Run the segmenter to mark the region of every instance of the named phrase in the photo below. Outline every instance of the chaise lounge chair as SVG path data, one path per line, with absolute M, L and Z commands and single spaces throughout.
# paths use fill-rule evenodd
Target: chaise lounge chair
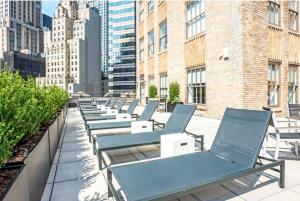
M 85 120 L 85 124 L 88 121 L 92 121 L 107 120 L 116 119 L 117 115 L 118 114 L 96 114 L 92 115 L 86 115 Z M 131 116 L 133 113 L 136 107 L 139 102 L 139 101 L 135 99 L 135 100 L 132 101 L 129 105 L 126 111 L 124 110 L 119 109 L 119 113 L 121 113 L 125 111 L 126 112 L 122 114 L 129 114 L 127 115 L 131 117 Z
M 98 101 L 94 102 L 97 104 L 93 104 L 93 102 L 89 103 L 81 104 L 79 104 L 79 109 L 80 111 L 83 110 L 81 111 L 86 110 L 93 110 L 97 109 L 97 106 L 100 105 L 108 105 L 110 102 L 111 98 L 108 98 L 104 104 L 98 104 Z
M 271 116 L 271 112 L 265 111 L 257 111 L 233 109 L 226 109 L 225 113 L 210 151 L 199 152 L 167 158 L 163 158 L 159 159 L 112 166 L 108 168 L 108 195 L 113 197 L 118 201 L 123 199 L 132 201 L 151 200 L 167 200 L 178 197 L 201 190 L 205 187 L 215 185 L 269 169 L 280 172 L 280 187 L 284 188 L 285 182 L 284 180 L 285 164 L 283 160 L 277 161 L 273 160 L 269 163 L 264 165 L 257 159 L 268 127 Z M 279 166 L 281 170 L 274 169 Z M 114 177 L 114 183 L 111 181 Z M 117 190 L 116 186 L 120 186 Z
M 136 134 L 120 135 L 116 135 L 95 137 L 93 140 L 93 146 L 94 154 L 97 154 L 98 162 L 100 171 L 102 168 L 102 156 L 102 152 L 105 151 L 134 147 L 153 144 L 160 144 L 161 135 L 183 133 L 189 122 L 196 108 L 194 105 L 187 105 L 177 104 L 174 110 L 168 120 L 163 129 L 158 131 L 138 133 Z
M 82 115 L 82 116 L 84 120 L 88 117 L 91 116 L 97 116 L 108 115 L 117 114 L 121 112 L 122 108 L 124 105 L 126 101 L 126 98 L 119 98 L 119 101 L 116 103 L 114 104 L 117 106 L 111 107 L 105 107 L 107 108 L 105 110 L 103 106 L 102 109 L 101 109 L 94 110 L 92 111 L 96 113 L 88 112 L 84 112 L 86 113 Z
M 105 114 L 106 112 L 104 108 L 109 109 L 114 109 L 114 108 L 117 103 L 118 98 L 112 98 L 108 105 L 106 106 L 104 106 L 100 108 L 99 109 L 97 105 L 97 108 L 90 110 L 81 110 L 82 117 L 83 116 L 88 114 L 92 115 L 90 114 Z M 121 101 L 123 100 L 122 98 Z
M 97 115 L 86 115 L 84 119 L 86 128 L 87 128 L 87 122 L 93 121 L 108 120 L 113 120 L 117 118 L 117 116 L 121 116 L 118 114 L 99 114 Z M 138 100 L 133 100 L 130 104 L 125 114 L 128 114 L 126 115 L 120 115 L 123 116 L 119 118 L 127 119 L 131 119 L 131 118 L 136 107 L 138 103 Z M 119 112 L 123 111 L 118 105 L 119 111 Z
M 274 159 L 277 160 L 278 158 L 285 159 L 295 159 L 299 160 L 299 151 L 298 147 L 300 144 L 300 126 L 297 125 L 297 121 L 293 121 L 290 119 L 285 120 L 285 121 L 281 120 L 277 120 L 277 119 L 274 113 L 272 115 L 272 120 L 275 131 L 275 132 L 270 131 L 266 137 L 266 141 L 265 150 L 264 149 L 265 153 L 269 142 L 269 137 L 275 138 L 276 144 L 274 155 Z M 290 143 L 294 145 L 295 151 L 295 156 L 279 156 L 279 153 L 281 149 L 281 142 Z M 263 106 L 263 110 L 268 111 L 272 110 L 271 109 Z M 281 123 L 286 123 L 289 125 L 285 126 L 281 126 L 277 123 Z
M 114 129 L 119 128 L 130 128 L 132 123 L 132 121 L 127 121 L 121 120 L 119 121 L 106 122 L 96 123 L 88 123 L 87 126 L 87 133 L 89 137 L 89 142 L 91 142 L 91 131 L 94 130 Z M 142 114 L 138 119 L 139 122 L 145 122 L 145 127 L 147 127 L 149 126 L 149 122 L 158 105 L 159 104 L 158 101 L 150 101 L 146 106 Z M 154 127 L 154 122 L 150 122 L 152 124 L 151 128 Z

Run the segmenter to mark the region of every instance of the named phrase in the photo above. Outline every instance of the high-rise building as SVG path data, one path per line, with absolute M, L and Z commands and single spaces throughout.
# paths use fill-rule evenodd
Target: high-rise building
M 299 23 L 299 1 L 206 1 L 202 0 L 186 1 L 157 1 L 151 0 L 137 2 L 137 47 L 138 57 L 137 66 L 138 88 L 137 92 L 138 98 L 144 99 L 148 94 L 148 85 L 154 85 L 158 88 L 159 96 L 168 96 L 169 83 L 178 82 L 180 86 L 180 98 L 184 103 L 195 104 L 202 114 L 215 117 L 221 117 L 226 107 L 259 109 L 263 106 L 273 107 L 278 114 L 287 115 L 287 103 L 299 103 L 300 94 L 298 85 L 299 81 L 300 50 Z
M 43 27 L 46 27 L 50 30 L 52 30 L 52 18 L 49 16 L 45 14 L 43 14 Z
M 103 79 L 104 78 L 108 76 L 108 1 L 106 0 L 78 0 L 79 9 L 89 7 L 94 7 L 98 9 L 99 10 L 99 14 L 101 18 L 101 22 L 100 26 L 101 34 L 101 71 L 102 71 L 104 75 Z
M 135 38 L 136 34 L 135 19 L 135 0 L 129 0 L 126 1 L 122 0 L 112 0 L 108 2 L 108 52 L 109 60 L 108 58 L 109 68 L 109 92 L 115 96 L 117 96 L 123 93 L 135 92 L 136 84 L 135 79 L 136 81 L 136 43 Z
M 4 58 L 3 57 L 4 52 L 11 51 L 21 51 L 27 53 L 31 53 L 36 54 L 40 53 L 40 46 L 42 41 L 40 41 L 40 34 L 42 34 L 41 28 L 42 26 L 41 1 L 0 1 L 0 58 Z
M 46 45 L 45 43 L 46 65 L 46 77 L 38 79 L 37 83 L 41 85 L 56 85 L 67 90 L 70 93 L 81 91 L 95 96 L 100 94 L 100 84 L 101 72 L 99 67 L 100 65 L 100 17 L 97 9 L 93 8 L 86 8 L 78 10 L 78 5 L 76 1 L 72 1 L 62 0 L 58 6 L 52 20 L 52 29 L 51 36 L 49 36 L 49 32 L 46 32 L 45 37 Z

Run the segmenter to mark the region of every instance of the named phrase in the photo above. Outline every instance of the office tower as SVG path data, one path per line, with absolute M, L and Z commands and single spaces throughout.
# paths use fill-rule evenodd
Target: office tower
M 76 1 L 61 1 L 57 8 L 53 18 L 51 38 L 47 35 L 48 41 L 46 45 L 46 77 L 38 79 L 37 83 L 41 85 L 56 85 L 67 90 L 70 94 L 81 91 L 96 96 L 100 94 L 100 83 L 101 73 L 99 68 L 100 64 L 100 17 L 97 9 L 91 8 L 78 9 L 78 5 Z
M 42 26 L 41 1 L 0 1 L 0 70 L 6 63 L 11 71 L 18 71 L 25 79 L 28 75 L 37 76 L 43 76 L 45 71 L 44 66 L 44 61 L 40 54 L 43 48 L 43 41 L 41 36 L 43 35 Z
M 137 2 L 137 47 L 138 57 L 137 66 L 138 88 L 137 92 L 138 98 L 144 99 L 148 94 L 149 85 L 157 86 L 160 97 L 168 95 L 168 90 L 170 82 L 178 82 L 180 86 L 180 98 L 184 103 L 197 104 L 198 108 L 202 114 L 214 117 L 221 117 L 226 107 L 259 109 L 263 106 L 273 107 L 279 115 L 287 115 L 287 103 L 299 103 L 300 94 L 298 85 L 299 81 L 300 48 L 299 25 L 299 1 L 205 1 L 201 0 L 193 1 L 150 1 Z
M 0 1 L 0 58 L 3 58 L 3 53 L 7 51 L 20 51 L 28 53 L 40 53 L 40 43 L 39 36 L 41 32 L 42 19 L 41 10 L 41 1 Z
M 43 27 L 46 27 L 50 30 L 52 30 L 52 18 L 49 16 L 45 14 L 43 14 Z
M 127 94 L 131 92 L 135 92 L 136 82 L 135 83 L 136 75 L 135 77 L 136 69 L 136 55 L 136 45 L 135 36 L 136 32 L 135 25 L 135 0 L 129 0 L 125 1 L 123 0 L 112 0 L 108 2 L 108 52 L 109 60 L 108 58 L 109 66 L 109 83 L 108 85 L 109 89 L 109 93 L 113 94 L 114 96 L 118 96 L 122 94 Z

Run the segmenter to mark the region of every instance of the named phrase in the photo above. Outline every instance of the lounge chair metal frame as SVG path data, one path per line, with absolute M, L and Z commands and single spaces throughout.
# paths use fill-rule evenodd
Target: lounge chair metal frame
M 153 101 L 151 102 L 152 106 L 148 104 L 144 110 L 141 116 L 135 116 L 136 118 L 136 120 L 148 121 L 151 121 L 151 117 L 152 117 L 156 109 L 157 109 L 158 103 L 157 101 Z M 123 126 L 107 128 L 90 128 L 89 124 L 86 125 L 87 130 L 87 134 L 89 138 L 89 142 L 91 143 L 92 142 L 92 138 L 91 131 L 94 130 L 114 129 L 119 128 L 128 128 L 127 124 L 125 127 Z M 114 122 L 109 122 L 114 124 L 120 122 L 122 121 L 120 121 L 112 121 Z M 153 125 L 152 124 L 154 130 L 154 123 Z M 104 123 L 99 123 L 101 124 L 105 123 L 103 122 Z M 148 108 L 149 106 L 149 110 Z M 152 107 L 154 108 L 151 108 Z M 149 113 L 151 114 L 148 114 Z M 145 117 L 145 120 L 144 119 Z
M 266 134 L 269 122 L 271 118 L 271 112 L 260 111 L 256 111 L 243 114 L 243 110 L 230 109 L 228 113 L 226 109 L 224 116 L 227 114 L 226 119 L 223 118 L 210 151 L 198 152 L 164 159 L 151 160 L 111 166 L 107 168 L 108 197 L 114 196 L 115 200 L 119 201 L 123 200 L 120 192 L 124 189 L 124 193 L 129 200 L 141 201 L 160 200 L 167 200 L 179 197 L 190 193 L 194 193 L 204 188 L 236 179 L 266 170 L 271 170 L 280 174 L 279 184 L 280 188 L 285 188 L 285 161 L 271 159 L 259 156 L 259 152 Z M 159 184 L 165 189 L 161 189 L 157 186 L 151 188 L 151 183 L 155 186 L 162 176 L 172 167 L 176 164 L 180 164 L 180 168 L 187 167 L 194 171 L 203 166 L 200 161 L 206 158 L 211 158 L 211 165 L 215 165 L 220 164 L 220 167 L 216 166 L 216 171 L 208 171 L 209 175 L 208 177 L 204 171 L 199 177 L 193 178 L 193 173 L 181 176 L 189 178 L 180 184 L 169 183 L 181 177 L 167 180 L 167 188 L 163 182 Z M 145 178 L 141 174 L 149 174 L 158 169 L 162 170 L 157 176 L 153 175 L 155 179 L 149 176 Z M 126 178 L 133 176 L 138 170 L 137 179 L 131 178 L 130 185 L 126 186 Z M 246 138 L 241 140 L 235 137 L 244 130 Z M 121 189 L 116 189 L 112 179 L 114 175 Z M 172 171 L 171 175 L 177 175 L 186 170 L 180 169 Z M 146 182 L 136 191 L 135 186 L 139 184 L 142 180 Z M 148 192 L 143 186 L 149 186 L 150 194 L 143 194 Z M 206 170 L 210 167 L 210 163 L 206 163 L 204 170 Z M 225 168 L 224 172 L 217 172 L 221 169 Z M 234 132 L 230 131 L 230 127 L 234 128 Z M 263 161 L 268 161 L 268 164 L 263 164 Z M 191 166 L 197 162 L 197 167 Z M 250 126 L 253 129 L 246 129 Z M 256 143 L 250 146 L 251 142 Z M 243 120 L 239 119 L 243 115 Z M 188 164 L 183 162 L 188 160 Z M 250 125 L 247 122 L 252 121 Z M 138 192 L 141 192 L 138 196 Z
M 141 146 L 150 145 L 160 144 L 160 140 L 147 142 L 140 142 L 132 145 L 132 144 L 117 146 L 106 148 L 97 147 L 96 144 L 96 140 L 97 139 L 93 138 L 93 151 L 96 156 L 97 156 L 99 169 L 101 170 L 102 168 L 102 162 L 107 166 L 106 162 L 103 159 L 102 153 L 106 151 L 119 149 L 126 148 Z M 152 135 L 159 135 L 159 136 L 163 135 L 167 135 L 173 133 L 180 133 L 178 132 L 184 133 L 184 132 L 188 134 L 189 135 L 193 135 L 185 130 L 192 117 L 196 107 L 192 108 L 192 106 L 191 105 L 187 106 L 181 105 L 179 103 L 178 108 L 185 108 L 189 107 L 191 111 L 190 115 L 189 113 L 187 114 L 191 116 L 186 116 L 187 120 L 183 120 L 183 128 L 182 129 L 180 125 L 175 132 L 174 132 L 166 130 L 165 132 L 164 130 L 158 131 L 154 131 L 150 134 Z M 174 118 L 172 115 L 174 115 L 176 119 L 176 109 L 172 112 L 175 112 L 175 115 L 171 114 L 170 118 L 166 124 L 164 124 L 156 122 L 156 125 L 164 125 L 163 130 L 168 124 L 173 125 L 174 123 Z M 202 135 L 197 135 L 197 139 L 201 139 L 200 140 L 196 140 L 201 143 L 201 150 L 204 150 L 204 136 Z M 139 134 L 127 134 L 129 133 L 123 135 L 143 135 L 143 133 Z M 178 109 L 177 114 L 181 113 Z M 153 128 L 155 124 L 153 119 Z M 196 138 L 196 135 L 193 136 Z M 112 136 L 115 137 L 119 137 L 117 136 Z
M 276 160 L 262 157 L 258 157 L 259 160 L 256 164 L 260 166 L 258 167 L 257 167 L 233 174 L 229 176 L 222 178 L 219 179 L 212 182 L 207 182 L 207 183 L 200 186 L 189 188 L 191 189 L 186 189 L 180 192 L 170 194 L 166 194 L 156 198 L 154 197 L 149 200 L 148 198 L 147 201 L 162 201 L 176 198 L 187 194 L 194 193 L 195 193 L 207 187 L 219 184 L 226 182 L 256 173 L 261 172 L 267 170 L 271 170 L 280 173 L 280 179 L 279 184 L 280 188 L 284 188 L 285 186 L 285 161 L 283 160 Z M 117 191 L 114 186 L 112 182 L 112 173 L 110 169 L 108 167 L 107 172 L 108 196 L 108 197 L 112 197 L 113 196 L 116 201 L 123 201 L 123 199 Z M 271 162 L 268 164 L 262 164 L 261 159 Z M 279 169 L 275 168 L 279 166 Z

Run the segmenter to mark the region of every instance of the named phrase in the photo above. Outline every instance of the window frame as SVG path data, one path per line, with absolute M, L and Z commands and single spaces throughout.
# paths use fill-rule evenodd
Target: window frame
M 288 1 L 289 7 L 288 5 L 289 11 L 288 11 L 289 13 L 288 17 L 289 19 L 289 30 L 297 32 L 299 32 L 299 1 L 295 0 L 293 1 Z M 291 14 L 294 14 L 296 17 L 295 22 L 295 26 L 297 27 L 293 28 L 291 22 L 291 21 Z M 296 3 L 293 5 L 296 7 L 292 8 L 291 5 L 291 4 L 292 2 Z
M 206 69 L 204 66 L 200 66 L 192 69 L 187 70 L 187 102 L 191 104 L 201 105 L 205 106 L 206 104 Z
M 280 104 L 280 97 L 281 93 L 280 92 L 281 88 L 280 83 L 280 64 L 276 63 L 269 63 L 268 66 L 268 106 L 273 107 L 278 107 Z M 276 100 L 271 100 L 271 88 L 273 94 L 275 90 L 276 92 L 275 96 L 276 95 L 277 96 Z M 274 72 L 270 71 L 274 69 L 270 69 L 272 66 L 272 68 L 274 67 L 275 69 L 275 74 L 273 74 Z M 277 71 L 276 69 L 277 67 Z M 274 76 L 275 75 L 275 78 Z M 273 88 L 275 89 L 272 89 Z
M 205 4 L 205 0 L 193 0 L 195 1 L 190 1 L 186 6 L 186 38 L 189 39 L 193 38 L 198 35 L 205 31 L 206 27 L 206 19 Z M 198 14 L 197 12 L 198 10 Z
M 139 61 L 144 61 L 145 57 L 145 52 L 144 54 L 145 50 L 144 37 L 143 37 L 139 39 Z
M 154 11 L 154 0 L 149 0 L 148 3 L 147 7 L 148 9 L 148 14 L 149 14 Z
M 160 91 L 159 89 L 160 93 L 160 95 L 161 99 L 163 97 L 168 97 L 168 75 L 166 74 L 160 74 Z
M 274 0 L 270 1 L 268 1 L 268 22 L 269 24 L 277 26 L 281 26 L 281 5 L 280 1 Z M 273 7 L 277 7 L 278 11 L 278 23 L 275 22 L 276 21 L 275 18 L 276 16 L 274 12 L 272 12 L 272 13 L 271 12 L 270 8 L 273 4 Z M 274 15 L 274 23 L 273 21 L 272 23 L 271 16 L 271 15 L 273 13 Z
M 155 46 L 154 48 L 155 44 L 155 41 L 154 30 L 152 30 L 148 32 L 148 57 L 152 57 L 154 55 L 155 51 Z M 150 37 L 150 33 L 152 36 L 153 37 Z M 152 39 L 152 40 L 149 39 L 153 38 Z
M 298 104 L 298 85 L 299 73 L 298 66 L 290 65 L 289 64 L 288 77 L 288 103 L 291 104 Z M 292 87 L 292 96 L 290 96 L 290 90 Z M 293 79 L 291 79 L 291 75 L 292 73 L 294 74 L 293 77 Z
M 159 50 L 162 51 L 167 49 L 168 47 L 168 28 L 167 19 L 163 20 L 159 25 L 160 34 L 159 43 Z M 165 28 L 165 33 L 162 32 L 162 28 Z M 163 27 L 164 26 L 166 27 Z

